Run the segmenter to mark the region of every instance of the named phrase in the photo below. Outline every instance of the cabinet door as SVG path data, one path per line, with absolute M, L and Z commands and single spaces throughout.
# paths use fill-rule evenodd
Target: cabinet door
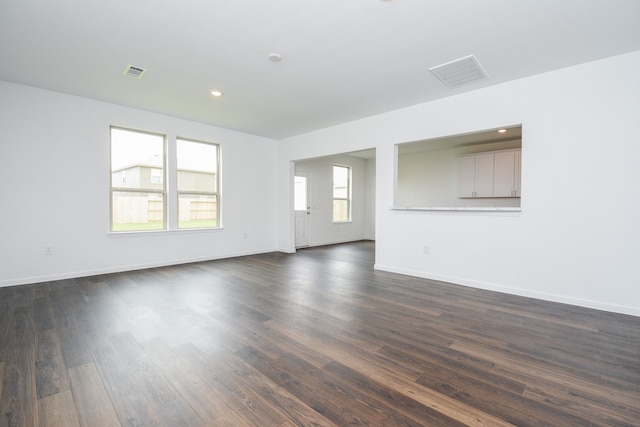
M 499 152 L 495 153 L 495 165 L 494 188 L 494 197 L 520 197 L 520 174 L 521 150 L 510 150 L 512 151 Z
M 514 151 L 515 161 L 514 167 L 515 171 L 515 177 L 514 192 L 516 197 L 521 197 L 521 150 Z
M 494 188 L 494 197 L 515 197 L 515 151 L 507 151 L 503 152 L 495 153 L 495 165 Z
M 475 156 L 458 157 L 458 197 L 463 198 L 469 198 L 474 197 L 475 191 Z
M 494 153 L 488 154 L 480 154 L 475 156 L 475 192 L 474 197 L 494 197 Z

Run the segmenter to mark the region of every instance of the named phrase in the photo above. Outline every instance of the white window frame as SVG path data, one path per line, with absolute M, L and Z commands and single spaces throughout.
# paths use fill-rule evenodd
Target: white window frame
M 347 209 L 348 215 L 346 220 L 337 220 L 333 215 L 333 209 L 332 212 L 332 217 L 333 223 L 347 223 L 352 222 L 352 167 L 346 165 L 334 164 L 332 167 L 332 207 L 336 200 L 343 200 L 347 202 Z M 336 197 L 335 192 L 335 167 L 347 169 L 347 197 Z
M 194 195 L 215 196 L 216 200 L 216 225 L 212 227 L 203 227 L 200 229 L 212 229 L 221 228 L 221 213 L 220 182 L 220 169 L 221 165 L 220 158 L 220 144 L 188 138 L 182 137 L 176 137 L 176 157 L 177 155 L 178 145 L 179 141 L 182 141 L 207 145 L 214 146 L 216 150 L 216 155 L 215 188 L 211 192 L 203 191 L 181 191 L 178 189 L 179 185 L 176 186 L 176 193 L 175 197 L 176 201 L 176 227 L 180 230 L 192 230 L 195 228 L 180 228 L 179 223 L 180 223 L 179 212 L 179 199 L 180 195 Z M 177 160 L 176 162 L 176 181 L 178 178 Z
M 109 129 L 109 145 L 110 149 L 109 174 L 109 232 L 114 235 L 145 233 L 164 233 L 179 232 L 184 233 L 222 229 L 221 172 L 221 144 L 189 138 L 173 136 L 169 137 L 165 134 L 131 128 L 112 125 Z M 121 179 L 113 185 L 112 133 L 114 129 L 124 131 L 162 137 L 162 177 L 161 181 L 162 189 L 131 188 L 124 186 L 126 179 Z M 216 146 L 216 170 L 215 189 L 211 191 L 178 191 L 177 184 L 178 175 L 177 164 L 177 149 L 179 140 Z M 114 230 L 114 206 L 113 202 L 114 192 L 148 193 L 157 195 L 162 198 L 163 220 L 162 228 L 143 230 Z M 179 194 L 193 194 L 216 197 L 216 225 L 212 227 L 187 228 L 179 228 Z
M 166 180 L 167 172 L 167 137 L 163 134 L 128 128 L 115 126 L 110 126 L 109 130 L 110 158 L 109 176 L 110 190 L 109 195 L 110 199 L 109 206 L 110 213 L 109 215 L 110 221 L 109 230 L 113 233 L 127 233 L 131 232 L 138 233 L 142 233 L 163 231 L 167 229 L 167 184 Z M 117 130 L 135 133 L 150 135 L 162 138 L 162 177 L 162 189 L 144 188 L 136 188 L 113 186 L 112 147 L 113 141 L 112 130 Z M 161 229 L 142 230 L 114 230 L 113 204 L 114 192 L 145 193 L 160 195 L 162 197 L 163 223 Z M 121 183 L 126 184 L 124 178 Z

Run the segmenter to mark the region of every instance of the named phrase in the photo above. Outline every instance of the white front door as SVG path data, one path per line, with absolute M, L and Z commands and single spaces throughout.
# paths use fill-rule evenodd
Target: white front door
M 295 248 L 309 246 L 309 218 L 311 211 L 310 212 L 309 191 L 309 180 L 305 173 L 296 173 L 294 180 L 294 200 L 295 222 Z

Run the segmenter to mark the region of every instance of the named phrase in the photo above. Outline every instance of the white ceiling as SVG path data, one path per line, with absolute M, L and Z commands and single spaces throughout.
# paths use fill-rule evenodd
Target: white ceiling
M 505 128 L 501 128 L 505 131 L 500 133 L 499 129 L 492 129 L 457 135 L 452 135 L 444 137 L 403 143 L 399 145 L 399 154 L 407 154 L 419 152 L 440 150 L 486 144 L 492 142 L 501 142 L 522 139 L 522 126 L 518 125 Z
M 254 134 L 279 139 L 506 81 L 640 49 L 640 0 L 181 0 L 1 0 L 0 5 L 0 79 L 162 113 Z M 489 79 L 451 90 L 430 73 L 428 68 L 472 54 L 489 75 Z M 141 81 L 121 75 L 128 64 L 148 70 Z M 208 92 L 218 87 L 225 95 L 215 100 Z M 267 55 L 275 52 L 282 56 L 282 62 L 271 62 Z

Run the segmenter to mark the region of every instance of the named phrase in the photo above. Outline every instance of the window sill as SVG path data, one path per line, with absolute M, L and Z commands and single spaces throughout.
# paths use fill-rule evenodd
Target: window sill
M 521 212 L 521 207 L 391 207 L 390 210 L 401 211 L 427 211 L 458 212 Z
M 183 229 L 161 230 L 114 232 L 110 230 L 107 234 L 109 238 L 150 237 L 173 235 L 194 234 L 215 233 L 223 231 L 225 227 L 218 227 L 216 228 L 201 228 Z

